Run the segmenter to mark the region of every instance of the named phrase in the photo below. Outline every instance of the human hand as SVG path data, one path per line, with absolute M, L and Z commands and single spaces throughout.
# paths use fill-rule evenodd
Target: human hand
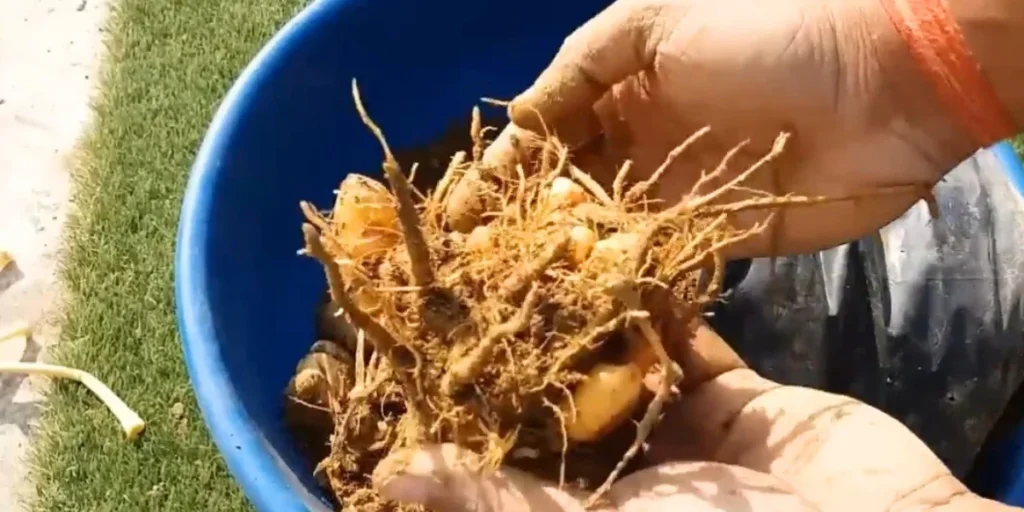
M 619 480 L 609 492 L 602 511 L 747 511 L 770 512 L 849 511 L 863 512 L 882 511 L 991 512 L 1017 510 L 980 497 L 968 491 L 918 438 L 893 418 L 854 399 L 801 387 L 779 385 L 747 369 L 736 355 L 707 325 L 699 324 L 691 333 L 680 361 L 686 379 L 680 384 L 681 394 L 654 432 L 644 456 L 648 467 Z M 582 512 L 582 498 L 508 467 L 493 473 L 478 473 L 468 468 L 473 456 L 449 444 L 399 452 L 384 460 L 374 473 L 374 484 L 384 497 L 397 501 L 420 504 L 438 512 L 461 511 L 496 512 Z
M 792 207 L 779 212 L 766 233 L 730 248 L 730 258 L 813 252 L 855 239 L 877 229 L 903 213 L 937 181 L 976 149 L 972 140 L 947 115 L 878 0 L 798 0 L 783 2 L 752 0 L 619 0 L 569 36 L 549 67 L 509 107 L 512 124 L 489 149 L 485 157 L 495 163 L 511 157 L 511 134 L 543 131 L 541 119 L 576 150 L 577 165 L 607 184 L 624 159 L 634 160 L 632 178 L 640 179 L 657 167 L 671 149 L 705 125 L 712 130 L 674 163 L 662 181 L 658 197 L 671 203 L 690 190 L 703 170 L 711 171 L 731 148 L 749 138 L 718 183 L 709 183 L 709 190 L 732 178 L 768 152 L 780 131 L 792 134 L 787 150 L 770 168 L 756 174 L 744 186 L 777 194 L 858 198 L 809 207 Z M 754 211 L 735 216 L 736 227 L 747 228 L 765 219 L 766 211 Z M 747 197 L 750 191 L 737 191 L 720 199 L 729 202 Z M 466 180 L 456 190 L 472 196 Z M 452 202 L 467 203 L 457 192 Z

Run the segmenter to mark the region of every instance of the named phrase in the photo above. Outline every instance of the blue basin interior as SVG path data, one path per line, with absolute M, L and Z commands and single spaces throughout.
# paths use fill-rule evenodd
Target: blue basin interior
M 426 145 L 457 121 L 468 122 L 470 109 L 481 96 L 510 98 L 523 89 L 550 60 L 567 34 L 606 5 L 605 0 L 495 2 L 362 0 L 318 0 L 296 17 L 262 50 L 231 89 L 214 120 L 193 169 L 182 210 L 176 256 L 176 299 L 186 361 L 204 418 L 234 477 L 258 509 L 278 511 L 326 509 L 321 495 L 282 424 L 281 393 L 296 364 L 314 338 L 312 315 L 324 283 L 321 270 L 313 260 L 295 255 L 301 246 L 299 200 L 310 200 L 322 207 L 333 203 L 332 191 L 349 171 L 376 173 L 381 160 L 380 148 L 357 118 L 350 92 L 351 79 L 358 78 L 365 105 L 396 148 Z
M 567 34 L 605 6 L 605 0 L 562 2 L 527 0 L 513 4 L 499 2 L 360 0 L 317 0 L 288 24 L 255 58 L 225 99 L 211 127 L 193 169 L 182 211 L 176 259 L 176 295 L 186 360 L 203 415 L 234 476 L 258 509 L 280 511 L 319 507 L 319 492 L 284 428 L 281 415 L 281 394 L 295 365 L 314 338 L 312 315 L 323 286 L 323 273 L 313 260 L 295 255 L 301 244 L 299 200 L 309 200 L 324 208 L 333 204 L 332 192 L 348 171 L 377 172 L 382 158 L 379 147 L 356 115 L 350 90 L 352 78 L 358 79 L 365 105 L 396 148 L 426 145 L 460 120 L 468 124 L 471 107 L 482 97 L 510 98 L 525 88 L 550 60 Z

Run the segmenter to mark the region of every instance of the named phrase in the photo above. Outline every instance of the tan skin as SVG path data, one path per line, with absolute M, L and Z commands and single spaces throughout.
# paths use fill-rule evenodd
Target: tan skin
M 673 166 L 660 193 L 669 202 L 690 189 L 702 170 L 714 169 L 727 151 L 745 139 L 751 141 L 722 179 L 730 179 L 766 153 L 782 130 L 793 134 L 787 151 L 774 167 L 755 176 L 746 186 L 760 190 L 816 196 L 867 196 L 860 199 L 807 208 L 787 209 L 764 235 L 734 248 L 730 256 L 741 257 L 804 253 L 835 246 L 871 232 L 902 214 L 950 170 L 979 147 L 939 104 L 932 86 L 918 69 L 878 0 L 620 0 L 569 36 L 549 68 L 509 107 L 513 122 L 522 129 L 541 130 L 538 113 L 554 131 L 577 146 L 579 165 L 607 183 L 624 158 L 634 159 L 637 178 L 659 166 L 667 152 L 696 130 L 708 125 L 712 132 Z M 1024 120 L 1024 97 L 1011 78 L 1022 76 L 1021 59 L 993 50 L 986 58 L 999 64 L 986 67 L 1009 82 L 1004 101 Z M 977 32 L 976 47 L 1015 48 L 1011 41 L 1003 41 L 988 17 L 964 25 L 969 37 Z M 957 0 L 967 12 L 984 12 L 979 4 L 1008 4 L 1004 10 L 1021 11 L 1012 0 Z M 487 154 L 498 161 L 507 157 L 507 137 L 519 127 L 505 131 Z M 764 218 L 762 213 L 751 213 L 738 220 L 746 226 Z M 1007 21 L 1008 26 L 1024 26 L 1024 19 Z M 905 193 L 875 194 L 902 189 Z
M 736 354 L 708 326 L 701 324 L 689 335 L 690 342 L 681 361 L 686 378 L 681 385 L 682 395 L 654 433 L 646 457 L 651 466 L 619 480 L 608 495 L 610 502 L 596 510 L 606 511 L 777 512 L 845 511 L 937 511 L 992 512 L 1018 510 L 980 497 L 970 492 L 915 435 L 893 418 L 854 399 L 797 386 L 784 386 L 763 378 L 745 367 Z M 384 495 L 399 501 L 421 503 L 436 511 L 541 512 L 582 512 L 580 497 L 510 468 L 494 474 L 479 474 L 466 467 L 467 454 L 450 445 L 400 453 L 381 463 L 374 475 L 374 483 Z
M 637 177 L 650 172 L 681 139 L 706 124 L 713 133 L 670 172 L 660 194 L 669 201 L 688 190 L 702 169 L 713 168 L 726 150 L 747 137 L 752 142 L 732 166 L 733 175 L 767 151 L 779 130 L 793 133 L 793 143 L 783 162 L 748 185 L 773 192 L 837 196 L 884 190 L 907 184 L 931 185 L 979 147 L 945 113 L 876 0 L 620 0 L 570 36 L 550 67 L 509 108 L 514 123 L 487 152 L 494 162 L 509 157 L 508 135 L 539 128 L 538 115 L 579 149 L 580 165 L 604 180 L 625 156 L 636 161 Z M 671 337 L 680 341 L 685 378 L 681 395 L 668 411 L 646 454 L 651 466 L 619 481 L 609 494 L 608 511 L 938 511 L 992 512 L 1015 509 L 972 494 L 913 433 L 885 413 L 847 397 L 773 382 L 750 371 L 722 339 L 703 324 Z M 492 475 L 469 472 L 453 445 L 398 453 L 379 465 L 373 480 L 384 496 L 445 511 L 580 511 L 579 498 L 509 468 Z M 762 237 L 733 249 L 732 257 L 800 253 L 831 247 L 879 229 L 920 199 L 914 192 L 791 210 Z M 1024 3 L 1019 0 L 947 0 L 979 62 L 1020 127 L 1024 125 L 1024 63 L 1012 50 L 1024 46 Z M 760 219 L 753 214 L 738 221 L 746 225 Z

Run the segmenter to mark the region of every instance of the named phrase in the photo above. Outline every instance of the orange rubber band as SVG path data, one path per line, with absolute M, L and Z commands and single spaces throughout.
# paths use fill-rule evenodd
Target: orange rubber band
M 1016 133 L 1015 126 L 1006 108 L 998 98 L 991 84 L 982 73 L 980 66 L 972 54 L 957 23 L 941 0 L 881 0 L 888 15 L 907 44 L 913 57 L 921 69 L 935 87 L 940 100 L 950 112 L 965 128 L 981 147 L 987 147 Z

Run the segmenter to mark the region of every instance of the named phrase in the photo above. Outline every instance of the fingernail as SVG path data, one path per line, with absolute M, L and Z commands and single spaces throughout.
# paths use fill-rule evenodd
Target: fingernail
M 533 130 L 539 130 L 546 122 L 538 111 L 530 106 L 527 101 L 530 92 L 529 90 L 515 97 L 509 104 L 508 109 L 508 118 L 515 124 L 522 127 Z
M 514 114 L 517 108 L 516 106 L 518 99 L 519 101 L 520 96 L 517 96 L 511 100 L 506 107 L 506 114 L 509 119 L 514 121 Z

